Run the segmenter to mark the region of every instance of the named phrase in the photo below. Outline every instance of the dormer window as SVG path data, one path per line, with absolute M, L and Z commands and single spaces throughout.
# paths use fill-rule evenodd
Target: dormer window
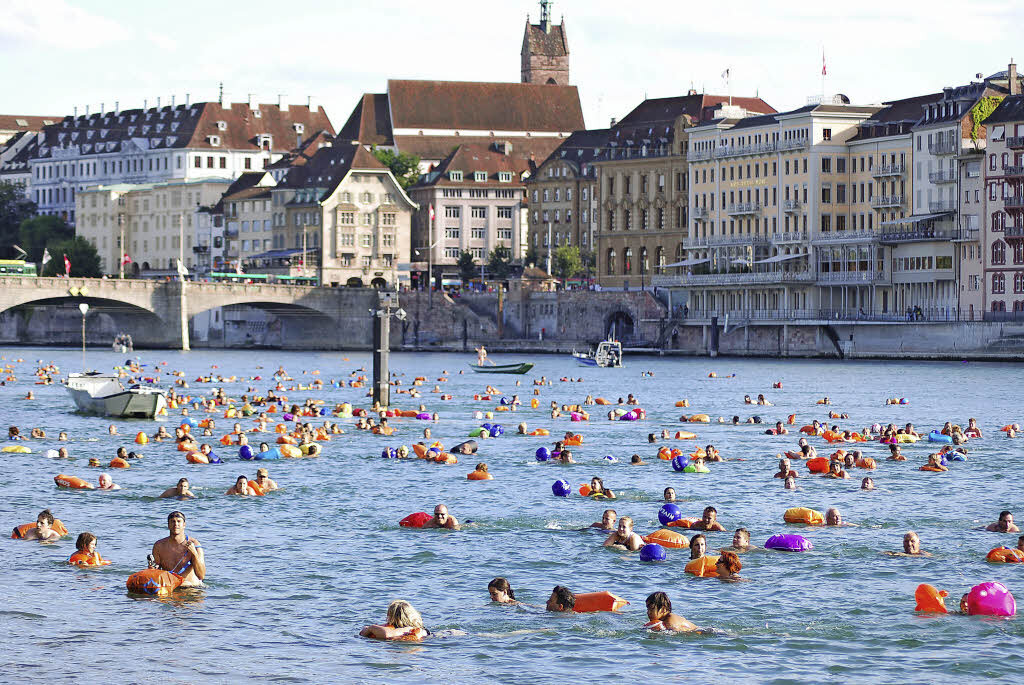
M 461 182 L 463 179 L 463 175 L 462 171 L 453 170 L 449 172 L 449 181 Z
M 260 110 L 256 109 L 257 110 L 252 110 L 252 114 L 254 118 L 261 118 L 262 115 Z
M 474 171 L 474 182 L 485 182 L 487 179 L 487 173 L 483 171 Z
M 294 123 L 293 127 L 296 133 L 304 133 L 304 124 L 300 123 Z
M 261 149 L 266 149 L 268 150 L 272 148 L 272 136 L 269 134 L 261 134 L 257 137 L 258 145 Z
M 498 175 L 499 182 L 510 183 L 512 180 L 512 173 L 507 171 L 501 171 Z
M 227 128 L 227 122 L 222 120 L 221 121 L 217 121 L 217 129 L 221 131 L 225 131 Z
M 215 135 L 211 135 L 207 137 L 209 142 L 211 146 L 220 146 L 221 142 L 220 136 Z

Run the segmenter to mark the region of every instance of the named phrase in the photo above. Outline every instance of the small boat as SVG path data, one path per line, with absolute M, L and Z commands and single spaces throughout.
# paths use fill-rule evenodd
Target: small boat
M 606 340 L 599 343 L 596 350 L 588 353 L 581 353 L 573 352 L 572 356 L 579 366 L 610 368 L 615 367 L 622 367 L 622 350 L 620 341 Z
M 484 366 L 473 364 L 469 364 L 473 371 L 479 373 L 516 374 L 524 374 L 528 372 L 534 367 L 534 363 L 524 363 Z
M 163 409 L 167 407 L 166 395 L 160 389 L 135 386 L 126 389 L 116 374 L 96 372 L 71 373 L 65 386 L 75 403 L 79 411 L 91 414 L 124 418 L 154 418 Z

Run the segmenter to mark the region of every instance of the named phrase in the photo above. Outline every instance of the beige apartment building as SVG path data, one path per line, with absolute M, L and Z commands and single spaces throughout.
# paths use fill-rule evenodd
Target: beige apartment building
M 982 250 L 984 261 L 982 284 L 984 295 L 982 306 L 987 320 L 1024 320 L 1024 96 L 1015 94 L 1005 98 L 985 121 L 988 134 L 984 162 L 984 193 L 987 203 L 983 225 Z
M 126 275 L 148 277 L 177 276 L 176 261 L 181 255 L 184 266 L 191 270 L 196 263 L 193 249 L 197 209 L 214 204 L 231 184 L 229 179 L 204 178 L 148 184 L 121 184 L 109 186 L 92 186 L 80 191 L 76 198 L 76 235 L 86 238 L 97 250 L 104 273 L 116 276 L 119 272 L 121 255 L 126 254 L 131 261 L 124 268 Z M 123 234 L 125 249 L 120 248 Z
M 224 271 L 235 271 L 239 262 L 246 267 L 256 266 L 254 256 L 270 250 L 273 240 L 271 201 L 271 190 L 276 184 L 270 173 L 261 171 L 242 174 L 225 193 L 221 200 L 224 217 L 225 256 Z
M 409 190 L 418 205 L 412 228 L 413 269 L 417 288 L 430 281 L 434 287 L 461 282 L 457 263 L 463 250 L 471 253 L 477 265 L 486 263 L 492 250 L 500 246 L 510 249 L 512 260 L 522 259 L 523 208 L 526 202 L 526 188 L 524 179 L 530 169 L 528 160 L 512 155 L 509 145 L 495 144 L 490 146 L 461 145 Z M 430 220 L 431 208 L 435 214 L 433 225 Z
M 776 111 L 759 98 L 737 97 L 699 94 L 691 90 L 686 96 L 645 100 L 610 129 L 604 153 L 593 163 L 597 170 L 598 206 L 597 263 L 598 281 L 602 288 L 638 288 L 651 286 L 653 277 L 663 273 L 665 266 L 683 259 L 689 226 L 688 130 L 694 125 L 728 115 L 739 117 Z

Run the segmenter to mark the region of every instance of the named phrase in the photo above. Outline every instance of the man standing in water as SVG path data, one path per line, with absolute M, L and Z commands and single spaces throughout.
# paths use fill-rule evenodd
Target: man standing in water
M 181 587 L 193 587 L 201 585 L 206 573 L 204 554 L 199 541 L 185 534 L 185 515 L 177 510 L 168 514 L 167 523 L 170 535 L 156 542 L 152 550 L 153 563 L 156 567 L 183 576 Z

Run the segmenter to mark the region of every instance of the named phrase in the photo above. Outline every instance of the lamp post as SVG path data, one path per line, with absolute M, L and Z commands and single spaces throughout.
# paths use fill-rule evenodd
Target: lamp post
M 89 309 L 89 304 L 82 302 L 78 306 L 82 316 L 81 332 L 82 348 L 82 372 L 84 373 L 86 369 L 85 364 L 86 338 L 86 316 Z
M 124 214 L 120 211 L 117 215 L 118 226 L 120 231 L 119 244 L 119 249 L 117 257 L 119 264 L 119 279 L 124 280 L 124 255 L 125 247 Z
M 390 400 L 390 381 L 389 362 L 390 340 L 390 318 L 394 316 L 401 321 L 405 319 L 407 315 L 404 309 L 397 308 L 398 302 L 397 294 L 389 292 L 379 292 L 378 308 L 369 310 L 374 318 L 373 343 L 373 372 L 372 399 L 375 406 L 388 407 Z

